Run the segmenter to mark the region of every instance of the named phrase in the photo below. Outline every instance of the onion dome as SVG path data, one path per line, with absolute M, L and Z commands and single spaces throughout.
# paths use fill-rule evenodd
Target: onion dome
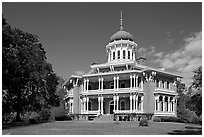
M 110 40 L 111 42 L 115 40 L 122 40 L 120 39 L 124 40 L 128 40 L 133 41 L 133 37 L 130 33 L 123 30 L 123 23 L 122 14 L 122 10 L 121 12 L 120 27 L 120 31 L 117 32 L 112 35 Z
M 122 40 L 120 39 L 124 40 L 128 40 L 133 41 L 133 36 L 128 32 L 121 30 L 117 32 L 111 36 L 111 42 L 115 40 Z

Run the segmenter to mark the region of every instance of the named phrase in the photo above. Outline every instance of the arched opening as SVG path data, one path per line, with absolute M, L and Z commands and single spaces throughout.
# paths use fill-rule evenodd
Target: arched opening
M 126 101 L 122 100 L 120 102 L 120 110 L 125 110 L 125 102 Z
M 137 106 L 138 110 L 141 110 L 141 96 L 138 96 Z
M 92 90 L 92 87 L 89 83 L 88 88 L 88 90 Z
M 168 97 L 166 95 L 165 100 L 165 111 L 168 111 Z
M 121 83 L 120 86 L 120 88 L 125 88 L 126 87 L 125 83 Z
M 118 50 L 118 59 L 120 59 L 120 50 Z
M 112 81 L 110 84 L 110 89 L 114 89 L 114 83 Z
M 128 59 L 130 59 L 130 51 L 128 51 Z
M 123 58 L 124 60 L 126 55 L 125 54 L 125 50 L 123 50 Z
M 115 52 L 113 52 L 113 61 L 115 58 Z
M 159 99 L 160 108 L 158 109 L 161 111 L 163 111 L 163 96 L 160 96 Z

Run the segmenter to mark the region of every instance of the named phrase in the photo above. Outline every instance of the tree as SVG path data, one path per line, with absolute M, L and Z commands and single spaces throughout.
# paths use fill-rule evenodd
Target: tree
M 195 70 L 194 73 L 192 87 L 194 87 L 194 94 L 193 92 L 190 98 L 187 102 L 186 105 L 187 103 L 187 108 L 192 111 L 195 111 L 196 115 L 199 116 L 202 114 L 202 66 L 201 66 Z
M 52 66 L 46 60 L 46 55 L 41 43 L 39 42 L 38 37 L 32 34 L 24 32 L 19 29 L 13 28 L 8 24 L 7 24 L 5 19 L 3 16 L 2 25 L 2 74 L 3 96 L 2 104 L 3 108 L 2 110 L 3 114 L 13 112 L 17 112 L 17 120 L 20 120 L 20 113 L 27 111 L 39 111 L 45 108 L 50 108 L 51 106 L 55 106 L 59 105 L 59 99 L 56 94 L 56 90 L 58 83 L 58 78 L 52 69 Z

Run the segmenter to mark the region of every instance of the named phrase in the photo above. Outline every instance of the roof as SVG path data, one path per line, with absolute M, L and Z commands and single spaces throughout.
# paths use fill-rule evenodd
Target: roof
M 121 30 L 117 32 L 112 35 L 110 40 L 112 41 L 117 40 L 121 40 L 121 39 L 125 40 L 129 40 L 133 41 L 133 37 L 130 33 L 123 30 Z

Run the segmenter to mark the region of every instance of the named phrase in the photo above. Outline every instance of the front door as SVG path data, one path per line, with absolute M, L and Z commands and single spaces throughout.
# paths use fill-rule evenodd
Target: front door
M 115 105 L 110 104 L 110 112 L 109 110 L 110 114 L 113 114 L 114 106 Z

